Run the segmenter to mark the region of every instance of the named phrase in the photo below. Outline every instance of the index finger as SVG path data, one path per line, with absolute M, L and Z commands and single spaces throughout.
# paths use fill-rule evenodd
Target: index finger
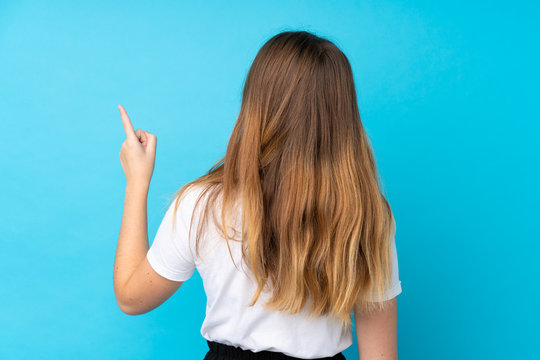
M 128 116 L 127 113 L 122 105 L 118 105 L 121 115 L 123 124 L 126 134 L 127 137 L 137 137 L 135 133 L 134 129 Z

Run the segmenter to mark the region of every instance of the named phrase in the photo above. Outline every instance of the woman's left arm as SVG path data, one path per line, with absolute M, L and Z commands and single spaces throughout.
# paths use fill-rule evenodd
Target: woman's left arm
M 146 259 L 149 248 L 147 226 L 147 200 L 150 182 L 154 168 L 157 140 L 155 135 L 140 129 L 134 130 L 130 120 L 124 108 L 118 105 L 127 137 L 123 144 L 119 155 L 126 178 L 126 185 L 124 207 L 114 266 L 113 279 L 115 296 L 118 304 L 123 312 L 132 315 L 144 313 L 158 306 L 174 293 L 181 284 L 164 278 L 155 272 Z
M 146 255 L 149 249 L 147 227 L 147 203 L 148 187 L 143 184 L 138 184 L 128 183 L 126 186 L 123 213 L 118 242 L 114 264 L 114 272 L 113 279 L 115 292 L 119 305 L 123 303 L 123 290 L 129 279 Z

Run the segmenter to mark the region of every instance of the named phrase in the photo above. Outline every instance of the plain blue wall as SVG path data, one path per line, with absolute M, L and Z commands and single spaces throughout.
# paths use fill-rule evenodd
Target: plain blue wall
M 149 235 L 152 240 L 164 213 L 167 196 L 180 186 L 206 172 L 223 155 L 239 109 L 243 82 L 253 58 L 266 40 L 282 30 L 308 30 L 332 40 L 345 52 L 352 64 L 363 122 L 372 140 L 386 192 L 397 220 L 397 244 L 403 293 L 398 297 L 399 359 L 529 359 L 537 355 L 539 312 L 538 308 L 539 190 L 538 110 L 539 86 L 538 5 L 526 1 L 500 2 L 343 1 L 201 2 L 58 2 L 0 1 L 0 99 L 1 167 L 0 358 L 87 359 L 202 359 L 208 348 L 200 333 L 205 310 L 205 296 L 198 272 L 160 308 L 142 316 L 128 316 L 120 311 L 113 296 L 112 270 L 122 212 L 125 181 L 118 155 L 125 135 L 116 104 L 124 104 L 135 126 L 158 135 L 157 159 L 149 196 Z M 345 353 L 348 359 L 357 359 L 356 342 Z

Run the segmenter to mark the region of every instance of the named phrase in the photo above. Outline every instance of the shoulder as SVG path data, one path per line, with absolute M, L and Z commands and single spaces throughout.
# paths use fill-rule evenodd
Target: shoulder
M 180 195 L 178 191 L 171 204 L 171 208 L 177 207 L 177 211 L 182 217 L 186 218 L 190 218 L 194 213 L 196 209 L 201 209 L 202 206 L 204 206 L 204 197 L 206 197 L 207 191 L 205 191 L 208 185 L 202 184 L 189 184 L 182 187 L 185 188 Z
M 191 184 L 185 185 L 185 189 L 180 196 L 179 200 L 177 195 L 174 200 L 178 200 L 185 208 L 193 208 L 196 202 L 200 199 L 203 201 L 202 197 L 203 198 L 207 196 L 208 190 L 207 192 L 208 185 L 204 184 Z

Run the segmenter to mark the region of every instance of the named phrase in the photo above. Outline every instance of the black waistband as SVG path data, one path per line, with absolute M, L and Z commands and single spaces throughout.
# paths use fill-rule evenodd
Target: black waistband
M 250 350 L 245 350 L 241 348 L 217 342 L 207 340 L 208 345 L 211 351 L 218 354 L 223 355 L 232 359 L 247 360 L 303 360 L 300 358 L 289 356 L 280 352 L 262 351 L 254 352 Z M 342 353 L 339 353 L 332 357 L 319 358 L 319 360 L 328 359 L 345 359 Z

